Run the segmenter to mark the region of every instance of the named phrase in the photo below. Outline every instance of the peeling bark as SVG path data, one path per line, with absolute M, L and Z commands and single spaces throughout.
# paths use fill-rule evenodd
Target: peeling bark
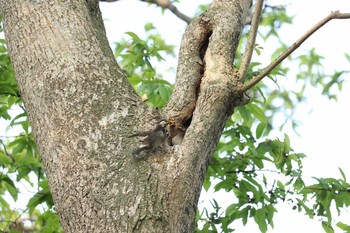
M 174 93 L 169 103 L 162 112 L 162 116 L 188 126 L 182 146 L 163 145 L 145 160 L 135 160 L 130 155 L 137 139 L 127 137 L 136 131 L 152 129 L 160 117 L 156 111 L 144 105 L 130 85 L 115 61 L 106 39 L 101 16 L 96 1 L 69 0 L 61 1 L 0 0 L 0 6 L 4 15 L 5 33 L 17 78 L 49 182 L 57 210 L 65 232 L 192 232 L 198 199 L 205 173 L 225 123 L 241 96 L 240 85 L 232 66 L 235 52 L 250 2 L 246 0 L 215 0 L 208 11 L 192 21 L 185 33 L 182 41 Z

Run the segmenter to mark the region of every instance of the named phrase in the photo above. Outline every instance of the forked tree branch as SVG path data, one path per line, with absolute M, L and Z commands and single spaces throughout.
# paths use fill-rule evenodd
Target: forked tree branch
M 257 33 L 261 16 L 263 5 L 264 0 L 257 0 L 256 6 L 255 7 L 255 11 L 253 15 L 251 27 L 249 33 L 248 41 L 247 42 L 245 52 L 242 59 L 241 65 L 239 69 L 239 76 L 240 80 L 243 84 L 247 71 L 248 70 L 252 55 L 254 48 Z
M 175 15 L 179 18 L 184 21 L 188 24 L 192 21 L 192 18 L 189 17 L 178 10 L 176 6 L 174 6 L 170 0 L 139 0 L 141 1 L 150 3 L 155 4 L 165 9 L 167 9 L 169 10 Z M 120 0 L 98 0 L 101 2 L 115 2 Z
M 302 36 L 292 45 L 284 52 L 269 65 L 258 75 L 256 76 L 251 80 L 242 86 L 242 88 L 238 91 L 243 92 L 244 92 L 248 90 L 254 86 L 266 76 L 278 65 L 293 52 L 307 39 L 315 32 L 324 25 L 328 22 L 333 19 L 349 19 L 350 17 L 350 13 L 340 13 L 339 11 L 335 11 L 333 12 L 332 12 L 326 17 L 320 21 L 310 29 Z

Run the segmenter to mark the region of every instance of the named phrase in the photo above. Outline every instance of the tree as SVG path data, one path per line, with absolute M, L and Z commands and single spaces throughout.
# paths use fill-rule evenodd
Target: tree
M 250 1 L 213 1 L 208 10 L 193 20 L 185 32 L 181 46 L 176 81 L 173 94 L 166 106 L 159 112 L 143 102 L 128 81 L 125 73 L 137 84 L 137 76 L 132 76 L 135 71 L 126 66 L 125 72 L 117 65 L 105 35 L 102 19 L 98 7 L 98 1 L 74 1 L 34 3 L 27 1 L 1 1 L 7 42 L 20 90 L 50 186 L 56 209 L 64 231 L 70 232 L 192 232 L 198 199 L 203 182 L 210 186 L 210 176 L 219 177 L 237 176 L 240 171 L 245 172 L 244 178 L 237 187 L 231 185 L 240 201 L 239 205 L 234 204 L 227 209 L 227 217 L 221 220 L 223 229 L 235 218 L 247 219 L 248 213 L 258 222 L 262 231 L 266 231 L 266 227 L 275 212 L 273 199 L 286 198 L 285 185 L 279 182 L 269 195 L 262 196 L 264 192 L 247 169 L 249 164 L 245 157 L 249 156 L 255 167 L 263 168 L 263 160 L 273 160 L 277 168 L 291 177 L 290 184 L 306 198 L 307 194 L 328 195 L 327 188 L 331 185 L 342 191 L 346 191 L 347 183 L 334 180 L 318 180 L 323 187 L 306 188 L 301 179 L 299 170 L 292 166 L 293 161 L 299 163 L 303 155 L 292 153 L 287 135 L 283 140 L 268 140 L 256 144 L 255 140 L 270 130 L 261 109 L 255 105 L 244 106 L 250 97 L 244 93 L 269 73 L 271 69 L 263 71 L 247 71 L 254 44 L 254 34 L 252 30 L 245 55 L 239 64 L 234 58 L 250 6 Z M 137 138 L 129 138 L 133 133 L 154 128 L 161 118 L 187 129 L 180 147 L 164 143 L 142 159 L 132 158 L 131 152 L 139 142 Z M 232 168 L 233 155 L 223 158 L 215 155 L 208 177 L 204 177 L 226 123 L 225 135 L 232 139 L 230 143 L 225 144 L 228 149 L 219 146 L 219 151 L 229 151 L 235 149 L 238 153 L 234 161 L 241 156 L 243 163 Z M 255 137 L 252 133 L 253 121 L 238 126 L 231 117 L 234 108 L 238 109 L 244 120 L 248 122 L 252 114 L 260 120 Z M 135 43 L 135 55 L 142 54 L 147 45 L 134 34 L 129 33 Z M 319 204 L 319 214 L 330 217 L 329 204 L 334 195 Z M 41 183 L 43 190 L 37 198 L 49 195 L 47 184 Z M 312 214 L 312 210 L 299 200 L 298 207 Z M 342 192 L 347 199 L 336 206 L 349 206 L 348 193 Z M 253 202 L 264 203 L 260 209 L 246 204 Z M 257 25 L 260 15 L 256 13 L 252 25 Z M 11 100 L 20 103 L 16 90 Z M 224 179 L 220 186 L 227 188 L 228 179 Z M 26 153 L 36 153 L 34 148 L 26 148 Z M 335 13 L 326 19 L 345 16 Z M 158 89 L 160 96 L 168 91 Z M 266 92 L 264 87 L 254 91 Z M 267 200 L 253 200 L 260 196 Z M 149 92 L 147 96 L 152 103 L 152 96 Z M 19 150 L 13 147 L 12 154 Z M 252 191 L 254 196 L 246 195 Z M 37 174 L 42 173 L 38 167 Z

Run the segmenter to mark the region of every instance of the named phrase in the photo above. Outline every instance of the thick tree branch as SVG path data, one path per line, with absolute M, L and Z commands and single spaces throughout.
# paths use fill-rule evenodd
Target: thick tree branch
M 193 20 L 191 19 L 193 18 L 189 17 L 178 10 L 176 6 L 175 6 L 168 0 L 139 0 L 141 1 L 150 3 L 155 4 L 165 9 L 167 9 L 169 10 L 176 16 L 187 23 L 188 24 Z M 115 2 L 120 0 L 100 0 L 100 2 Z
M 189 25 L 184 34 L 180 47 L 178 67 L 177 68 L 176 81 L 174 89 L 174 94 L 164 109 L 164 114 L 167 119 L 174 119 L 177 123 L 184 124 L 187 120 L 191 118 L 196 103 L 200 82 L 204 72 L 204 54 L 208 45 L 208 41 L 212 31 L 208 16 L 204 14 L 197 18 Z
M 291 46 L 277 58 L 261 72 L 261 73 L 245 84 L 242 87 L 240 91 L 244 92 L 248 90 L 254 86 L 266 76 L 278 65 L 294 51 L 307 39 L 315 32 L 324 25 L 328 22 L 333 19 L 349 19 L 350 17 L 350 13 L 341 13 L 338 11 L 334 11 L 326 17 L 320 21 L 310 29 L 302 36 Z
M 263 7 L 263 0 L 257 0 L 256 6 L 255 7 L 255 11 L 253 15 L 252 24 L 250 30 L 245 52 L 243 57 L 239 71 L 239 76 L 242 83 L 244 82 L 247 70 L 248 70 L 252 55 L 254 48 L 257 33 L 259 25 L 261 15 Z
M 228 117 L 232 114 L 234 107 L 234 85 L 240 81 L 231 77 L 234 57 L 250 4 L 250 0 L 215 0 L 207 11 L 193 21 L 186 30 L 181 44 L 179 61 L 174 92 L 168 104 L 162 112 L 167 118 L 171 118 L 180 123 L 185 123 L 190 120 L 181 148 L 183 155 L 178 155 L 179 167 L 176 171 L 175 181 L 177 189 L 170 193 L 171 204 L 179 210 L 174 210 L 173 216 L 179 216 L 180 222 L 185 222 L 185 218 L 194 218 L 196 206 L 190 203 L 197 203 L 204 176 Z M 177 228 L 174 232 L 190 232 L 189 228 Z M 171 176 L 168 183 L 175 179 Z M 187 190 L 187 192 L 180 192 L 176 190 Z M 174 207 L 168 209 L 176 209 Z
M 182 154 L 173 156 L 172 160 L 176 159 L 179 166 L 169 178 L 168 182 L 163 185 L 168 188 L 170 182 L 175 183 L 176 189 L 169 191 L 169 199 L 173 200 L 170 204 L 174 210 L 172 216 L 179 221 L 185 223 L 187 218 L 194 218 L 196 207 L 193 203 L 197 203 L 204 176 L 228 117 L 233 113 L 236 85 L 240 83 L 238 79 L 232 78 L 234 57 L 250 4 L 250 0 L 214 0 L 207 12 L 194 19 L 186 30 L 181 43 L 175 87 L 173 94 L 163 113 L 167 119 L 171 118 L 180 123 L 190 123 L 180 148 Z M 182 223 L 182 228 L 172 228 L 174 232 L 192 232 Z M 177 190 L 188 190 L 181 193 Z

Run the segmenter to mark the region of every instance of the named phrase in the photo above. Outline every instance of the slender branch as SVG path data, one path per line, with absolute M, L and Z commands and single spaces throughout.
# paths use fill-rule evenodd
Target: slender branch
M 252 23 L 250 30 L 248 39 L 244 55 L 243 56 L 239 72 L 240 81 L 243 83 L 244 82 L 247 71 L 248 70 L 252 55 L 254 48 L 257 32 L 260 20 L 264 0 L 257 0 L 257 2 L 255 8 L 255 12 L 253 16 Z
M 225 172 L 225 174 L 229 174 L 234 173 L 238 174 L 239 173 L 249 173 L 264 172 L 268 172 L 281 174 L 281 172 L 276 170 L 267 169 L 255 170 L 257 169 L 254 169 L 250 170 L 239 170 L 229 171 Z
M 324 25 L 328 22 L 333 19 L 349 19 L 350 17 L 350 13 L 340 13 L 339 11 L 335 11 L 333 12 L 332 12 L 326 17 L 320 21 L 310 29 L 302 36 L 292 45 L 284 52 L 269 65 L 258 75 L 256 76 L 251 80 L 245 84 L 244 84 L 240 90 L 242 92 L 244 92 L 248 90 L 254 86 L 266 76 L 277 66 L 286 58 L 293 52 L 307 39 L 315 32 Z
M 181 12 L 168 0 L 167 0 L 168 4 L 164 8 L 168 9 L 175 15 L 179 18 L 184 21 L 188 24 L 192 21 L 192 18 L 191 18 L 187 16 Z M 160 5 L 159 2 L 161 1 L 157 0 L 154 2 L 158 5 Z
M 7 136 L 0 135 L 0 145 L 1 143 L 1 138 L 12 138 L 20 136 L 19 135 L 11 136 L 12 135 L 9 136 L 5 135 Z
M 141 1 L 150 3 L 155 4 L 165 9 L 167 9 L 171 11 L 171 12 L 179 18 L 184 21 L 188 24 L 193 20 L 191 19 L 193 18 L 189 17 L 178 10 L 170 1 L 171 0 L 139 0 Z M 115 2 L 120 0 L 98 0 L 101 2 Z

